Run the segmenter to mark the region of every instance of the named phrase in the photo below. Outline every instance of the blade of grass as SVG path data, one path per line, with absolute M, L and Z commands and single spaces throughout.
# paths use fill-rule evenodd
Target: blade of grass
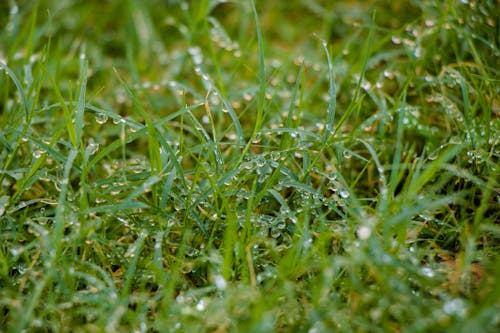
M 396 188 L 398 182 L 397 181 L 400 169 L 401 158 L 404 126 L 404 120 L 406 116 L 406 87 L 405 87 L 398 103 L 396 103 L 397 108 L 398 112 L 398 118 L 396 140 L 396 144 L 391 169 L 391 173 L 389 181 L 388 196 L 390 197 L 394 195 Z
M 442 169 L 446 162 L 455 157 L 458 153 L 464 149 L 464 145 L 452 145 L 443 151 L 438 158 L 424 166 L 424 170 L 418 174 L 416 173 L 414 178 L 411 181 L 408 191 L 411 195 L 418 196 L 425 184 L 426 184 L 435 176 L 438 171 Z
M 22 331 L 32 318 L 33 313 L 46 286 L 52 281 L 54 272 L 54 267 L 59 259 L 63 243 L 62 240 L 64 228 L 66 220 L 67 200 L 70 174 L 73 164 L 78 153 L 76 150 L 71 150 L 65 163 L 62 182 L 55 214 L 55 224 L 47 250 L 46 257 L 48 261 L 46 265 L 47 269 L 42 280 L 38 282 L 33 293 L 23 308 L 23 314 L 16 327 L 16 331 Z
M 292 121 L 294 117 L 295 111 L 295 105 L 299 89 L 300 89 L 303 73 L 305 65 L 304 62 L 302 62 L 298 72 L 297 77 L 295 81 L 294 89 L 292 91 L 290 102 L 288 109 L 288 113 L 287 117 L 284 128 L 292 130 L 291 128 L 292 126 Z M 287 135 L 282 138 L 280 145 L 280 151 L 284 151 L 286 147 L 288 147 L 291 139 L 291 135 Z M 308 130 L 307 133 L 311 133 Z M 275 129 L 278 130 L 280 129 Z
M 263 38 L 258 15 L 254 0 L 251 0 L 251 4 L 255 22 L 257 35 L 258 47 L 258 56 L 259 78 L 259 87 L 257 105 L 257 115 L 255 123 L 250 137 L 240 156 L 239 162 L 236 164 L 241 164 L 241 162 L 244 157 L 249 150 L 254 140 L 262 125 L 264 116 L 264 108 L 266 89 L 266 77 L 265 64 L 263 42 Z
M 21 101 L 22 106 L 25 112 L 26 125 L 27 124 L 29 124 L 30 114 L 31 104 L 29 100 L 27 98 L 23 88 L 19 80 L 16 75 L 10 68 L 7 64 L 2 61 L 0 61 L 0 71 L 4 70 L 10 79 L 11 79 L 15 86 L 19 94 Z
M 329 92 L 328 90 L 329 100 L 327 114 L 327 120 L 325 130 L 325 134 L 323 140 L 323 147 L 328 141 L 328 140 L 333 133 L 334 129 L 334 125 L 336 108 L 336 88 L 334 75 L 333 66 L 330 54 L 328 50 L 327 43 L 324 41 L 321 42 L 327 58 L 328 67 L 329 85 Z
M 137 265 L 141 256 L 141 252 L 143 247 L 144 241 L 147 235 L 145 232 L 141 232 L 135 243 L 132 244 L 128 249 L 125 255 L 130 257 L 131 259 L 125 275 L 125 281 L 123 282 L 123 286 L 120 293 L 122 298 L 129 297 L 130 291 L 134 278 L 136 271 Z
M 121 77 L 116 69 L 114 69 L 115 74 L 121 84 L 125 89 L 128 94 L 132 99 L 134 107 L 144 119 L 146 124 L 147 133 L 148 141 L 148 153 L 150 166 L 152 175 L 160 175 L 162 168 L 162 161 L 160 153 L 160 145 L 157 138 L 162 135 L 155 129 L 154 124 L 152 119 L 149 115 L 144 109 L 137 96 L 137 95 Z M 156 205 L 158 204 L 160 191 L 159 187 L 154 186 L 152 190 L 153 200 Z
M 83 143 L 82 140 L 83 131 L 84 123 L 84 119 L 86 92 L 88 72 L 88 62 L 85 55 L 82 50 L 82 52 L 80 55 L 80 62 L 79 85 L 79 92 L 76 107 L 75 124 L 74 122 L 76 141 L 75 139 L 76 146 L 73 148 L 77 149 L 81 147 Z

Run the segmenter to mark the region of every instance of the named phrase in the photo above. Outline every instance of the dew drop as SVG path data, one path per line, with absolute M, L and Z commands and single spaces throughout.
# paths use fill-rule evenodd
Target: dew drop
M 367 226 L 362 226 L 357 229 L 357 235 L 360 240 L 367 240 L 371 235 L 371 228 L 370 228 Z
M 260 143 L 261 139 L 261 135 L 258 133 L 257 133 L 252 141 L 252 143 L 256 144 Z
M 433 27 L 435 25 L 435 21 L 430 19 L 426 19 L 428 20 L 425 20 L 425 23 L 426 27 Z
M 304 248 L 310 248 L 313 242 L 313 239 L 309 237 L 303 241 L 303 244 Z
M 113 124 L 125 123 L 123 122 L 125 122 L 123 118 L 113 118 Z
M 196 310 L 201 311 L 205 310 L 206 306 L 206 303 L 203 299 L 199 301 L 196 306 Z
M 216 275 L 214 278 L 214 283 L 217 289 L 220 290 L 225 290 L 227 286 L 227 282 L 226 281 L 222 275 Z
M 435 276 L 435 272 L 431 269 L 427 267 L 423 267 L 420 271 L 421 274 L 429 278 L 433 278 Z
M 418 46 L 414 49 L 413 54 L 416 58 L 418 58 L 422 55 L 422 51 L 421 47 Z
M 352 157 L 352 153 L 350 151 L 346 150 L 344 150 L 343 153 L 343 157 L 346 159 L 350 159 Z
M 90 155 L 94 155 L 98 150 L 99 148 L 99 144 L 94 143 L 90 143 L 92 144 L 89 144 L 87 149 L 89 150 Z
M 13 256 L 17 256 L 23 252 L 24 252 L 24 249 L 22 248 L 12 248 L 10 251 L 11 255 Z
M 392 43 L 397 45 L 401 44 L 401 38 L 396 36 L 393 36 L 391 39 Z
M 365 91 L 366 91 L 370 90 L 372 86 L 370 82 L 366 81 L 364 81 L 361 86 Z
M 443 309 L 444 312 L 449 315 L 456 315 L 460 317 L 466 316 L 465 315 L 467 311 L 465 304 L 461 299 L 457 298 L 452 300 L 445 302 Z
M 435 150 L 437 151 L 433 151 L 428 157 L 429 160 L 433 160 L 437 159 L 437 158 L 439 155 L 439 151 Z
M 38 159 L 39 158 L 45 153 L 45 151 L 38 149 L 40 150 L 36 150 L 33 152 L 33 156 Z
M 394 79 L 394 73 L 387 70 L 386 71 L 385 70 L 383 74 L 384 76 L 384 77 L 390 80 Z

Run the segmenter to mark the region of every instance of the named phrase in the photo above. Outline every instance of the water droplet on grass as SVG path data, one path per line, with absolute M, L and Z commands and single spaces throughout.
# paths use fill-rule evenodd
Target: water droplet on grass
M 272 238 L 276 238 L 275 239 L 280 237 L 281 235 L 282 234 L 278 231 L 272 231 L 271 236 Z
M 431 161 L 434 161 L 437 157 L 438 159 L 439 153 L 439 152 L 440 151 L 436 150 L 432 152 L 432 154 L 431 152 L 427 158 L 428 159 Z
M 257 133 L 252 141 L 252 143 L 256 144 L 260 143 L 261 139 L 261 135 L 258 133 Z
M 426 27 L 433 27 L 435 25 L 435 21 L 430 19 L 426 19 L 428 20 L 425 20 L 425 23 Z
M 421 274 L 429 278 L 431 278 L 435 277 L 435 272 L 431 269 L 427 267 L 423 267 L 420 271 Z
M 371 228 L 367 226 L 360 226 L 357 231 L 357 235 L 360 240 L 367 240 L 371 235 Z
M 416 58 L 418 58 L 422 55 L 422 51 L 421 47 L 418 46 L 414 49 L 413 54 Z
M 39 150 L 35 150 L 33 153 L 33 156 L 38 159 L 39 158 L 46 152 L 40 149 Z
M 343 153 L 343 157 L 346 159 L 350 159 L 352 157 L 352 153 L 350 151 L 346 150 L 344 150 Z
M 386 72 L 385 70 L 383 74 L 384 76 L 384 77 L 390 80 L 394 79 L 394 75 L 395 76 L 393 72 L 386 70 Z
M 87 148 L 89 152 L 89 155 L 94 155 L 99 149 L 99 144 L 94 143 L 90 143 Z
M 201 311 L 205 310 L 206 306 L 206 303 L 203 299 L 199 301 L 196 306 L 196 310 Z
M 342 198 L 347 199 L 349 196 L 349 192 L 344 190 L 339 193 Z
M 366 91 L 370 90 L 372 86 L 370 82 L 368 81 L 363 81 L 362 85 L 360 86 Z
M 449 315 L 456 315 L 460 317 L 461 317 L 465 316 L 467 311 L 465 303 L 461 299 L 457 298 L 452 300 L 445 302 L 443 309 L 444 312 Z
M 5 196 L 0 197 L 0 215 L 1 217 L 4 213 L 9 203 L 9 196 L 3 195 Z
M 303 244 L 304 248 L 310 248 L 313 242 L 313 239 L 309 237 L 310 238 L 304 239 L 302 246 Z
M 10 251 L 11 255 L 13 256 L 17 256 L 23 252 L 24 252 L 24 248 L 20 247 L 22 248 L 12 248 Z
M 397 36 L 393 36 L 391 39 L 392 43 L 397 45 L 401 44 L 401 38 Z
M 225 290 L 227 286 L 227 282 L 226 281 L 222 275 L 216 275 L 214 278 L 214 283 L 217 289 L 221 290 Z

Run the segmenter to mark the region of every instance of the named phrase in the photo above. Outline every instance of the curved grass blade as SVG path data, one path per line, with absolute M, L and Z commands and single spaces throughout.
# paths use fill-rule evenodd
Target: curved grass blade
M 80 69 L 79 78 L 80 84 L 79 89 L 79 93 L 76 108 L 75 123 L 76 149 L 82 145 L 82 133 L 84 124 L 83 123 L 85 108 L 86 89 L 87 83 L 88 62 L 85 58 L 83 52 L 80 56 Z
M 256 28 L 258 43 L 258 54 L 259 76 L 259 87 L 257 112 L 257 116 L 255 124 L 250 138 L 244 148 L 242 153 L 240 157 L 240 163 L 246 153 L 250 148 L 255 137 L 259 131 L 262 125 L 264 113 L 264 108 L 266 89 L 266 77 L 264 56 L 263 43 L 262 31 L 260 27 L 259 19 L 257 11 L 254 0 L 252 0 L 251 3 L 252 9 L 254 16 Z
M 6 63 L 0 61 L 0 70 L 4 70 L 11 79 L 16 87 L 20 96 L 21 100 L 25 113 L 26 120 L 28 123 L 29 115 L 29 111 L 31 108 L 31 106 L 27 99 L 21 84 L 19 80 L 15 74 L 9 67 Z
M 333 67 L 330 54 L 328 50 L 327 43 L 324 41 L 322 41 L 322 45 L 324 50 L 326 54 L 328 65 L 329 85 L 329 89 L 328 93 L 329 97 L 329 101 L 327 115 L 327 121 L 324 139 L 323 140 L 323 144 L 325 144 L 333 133 L 334 129 L 334 124 L 336 108 L 336 87 L 334 78 L 334 74 Z

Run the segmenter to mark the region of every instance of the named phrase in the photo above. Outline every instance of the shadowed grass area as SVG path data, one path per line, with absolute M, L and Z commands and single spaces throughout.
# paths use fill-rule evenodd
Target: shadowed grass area
M 7 1 L 0 5 L 0 41 L 0 327 L 7 332 L 33 331 L 246 332 L 496 332 L 500 326 L 499 252 L 500 248 L 498 161 L 500 138 L 498 6 L 496 1 L 226 1 Z

